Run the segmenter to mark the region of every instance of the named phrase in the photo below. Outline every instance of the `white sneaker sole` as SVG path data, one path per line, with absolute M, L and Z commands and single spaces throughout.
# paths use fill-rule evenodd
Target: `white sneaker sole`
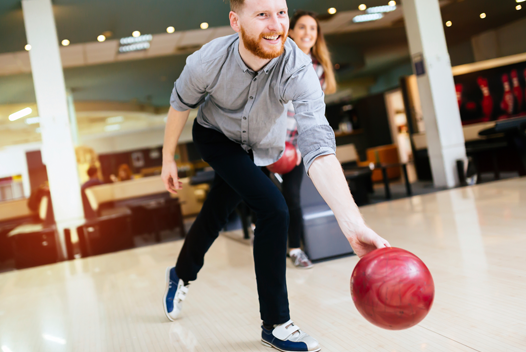
M 170 276 L 170 272 L 171 268 L 169 266 L 166 270 L 165 276 L 166 286 L 165 293 L 164 293 L 162 301 L 163 301 L 164 312 L 166 316 L 170 321 L 174 321 L 174 320 L 169 314 L 167 310 L 166 301 L 166 297 L 168 293 L 169 288 Z
M 275 346 L 270 344 L 264 340 L 261 340 L 262 345 L 263 345 L 267 347 L 273 348 L 279 351 L 284 352 L 295 352 L 293 351 L 289 351 L 281 349 Z M 319 348 L 308 352 L 316 352 L 321 351 L 321 347 L 319 347 Z

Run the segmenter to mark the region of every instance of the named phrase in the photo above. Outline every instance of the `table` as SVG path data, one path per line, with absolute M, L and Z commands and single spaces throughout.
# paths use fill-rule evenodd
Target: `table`
M 412 190 L 411 185 L 409 181 L 407 169 L 407 163 L 401 162 L 399 163 L 393 163 L 387 164 L 379 163 L 373 164 L 373 168 L 380 168 L 382 172 L 383 181 L 385 190 L 386 199 L 390 199 L 392 198 L 390 189 L 389 184 L 389 179 L 387 173 L 387 169 L 393 167 L 401 167 L 403 172 L 407 196 L 412 196 Z

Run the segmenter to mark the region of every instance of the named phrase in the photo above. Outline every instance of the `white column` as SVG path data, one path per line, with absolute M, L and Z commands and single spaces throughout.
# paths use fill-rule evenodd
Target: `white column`
M 52 8 L 51 0 L 22 0 L 22 4 L 26 33 L 28 42 L 31 46 L 30 57 L 34 86 L 39 113 L 43 144 L 42 148 L 43 160 L 46 164 L 55 218 L 63 251 L 65 254 L 65 248 L 63 228 L 82 221 L 84 217 L 76 159 L 68 113 L 67 98 L 57 35 Z
M 444 187 L 453 187 L 459 183 L 456 168 L 456 160 L 460 159 L 465 160 L 466 156 L 463 132 L 451 68 L 450 59 L 446 43 L 443 24 L 438 0 L 402 0 L 407 35 L 411 54 L 413 58 L 413 66 L 417 79 L 427 139 L 428 151 L 435 186 Z

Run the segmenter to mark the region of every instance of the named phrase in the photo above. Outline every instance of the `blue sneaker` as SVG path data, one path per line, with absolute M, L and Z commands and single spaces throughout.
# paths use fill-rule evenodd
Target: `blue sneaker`
M 179 279 L 175 271 L 175 267 L 167 267 L 165 276 L 166 280 L 166 290 L 165 294 L 163 298 L 163 302 L 164 310 L 166 315 L 169 320 L 174 321 L 179 315 L 182 309 L 182 303 L 184 300 L 188 291 L 188 286 L 189 285 L 185 286 L 183 280 Z
M 262 344 L 268 347 L 271 347 L 283 352 L 311 351 L 316 352 L 321 350 L 318 341 L 302 331 L 290 320 L 283 324 L 276 326 L 273 330 L 269 330 L 262 326 Z

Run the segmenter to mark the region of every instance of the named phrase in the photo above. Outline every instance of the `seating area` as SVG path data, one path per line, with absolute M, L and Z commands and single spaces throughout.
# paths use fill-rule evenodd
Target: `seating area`
M 24 199 L 0 203 L 0 256 L 1 270 L 18 269 L 49 264 L 68 259 L 104 254 L 136 247 L 136 236 L 151 236 L 156 244 L 162 242 L 163 236 L 169 239 L 185 237 L 184 217 L 194 217 L 200 210 L 209 188 L 207 184 L 191 185 L 189 178 L 181 179 L 183 186 L 176 196 L 167 192 L 159 176 L 152 176 L 115 183 L 99 185 L 86 189 L 86 195 L 96 217 L 82 221 L 65 229 L 64 245 L 67 250 L 67 257 L 62 259 L 61 242 L 53 219 L 49 220 L 49 215 L 52 210 L 52 205 L 49 197 L 45 196 L 41 199 L 38 213 L 32 213 L 28 207 L 28 200 Z

